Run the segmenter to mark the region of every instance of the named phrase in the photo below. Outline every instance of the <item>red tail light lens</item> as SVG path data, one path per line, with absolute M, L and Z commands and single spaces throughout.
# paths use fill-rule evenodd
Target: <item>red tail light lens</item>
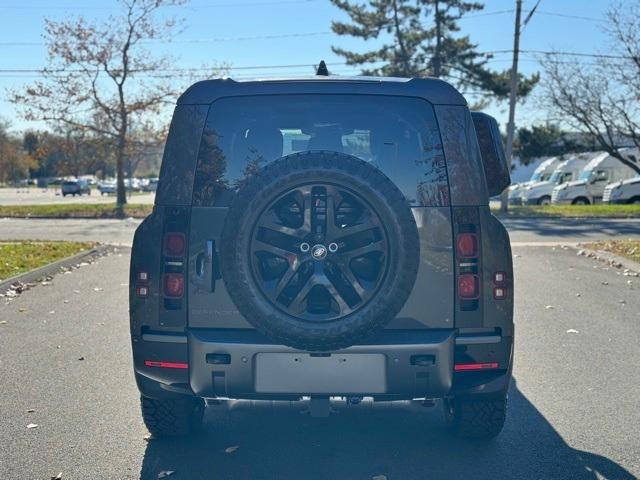
M 458 296 L 463 299 L 473 299 L 478 298 L 479 294 L 479 280 L 477 275 L 469 274 L 463 274 L 458 277 Z
M 456 371 L 472 371 L 492 369 L 497 369 L 499 365 L 497 362 L 490 362 L 488 363 L 479 363 L 459 364 L 455 364 L 454 369 Z
M 457 252 L 460 257 L 470 258 L 471 257 L 476 257 L 478 253 L 478 242 L 476 234 L 466 233 L 462 233 L 457 236 L 456 245 Z
M 185 253 L 186 247 L 186 239 L 184 234 L 180 233 L 167 233 L 164 238 L 164 242 L 163 249 L 164 255 L 170 257 L 183 257 Z
M 145 366 L 152 367 L 166 368 L 177 369 L 188 369 L 188 364 L 186 363 L 173 362 L 157 361 L 145 360 L 144 362 Z
M 179 273 L 169 273 L 164 275 L 163 280 L 163 291 L 165 297 L 174 298 L 181 298 L 184 293 L 184 278 L 183 274 Z

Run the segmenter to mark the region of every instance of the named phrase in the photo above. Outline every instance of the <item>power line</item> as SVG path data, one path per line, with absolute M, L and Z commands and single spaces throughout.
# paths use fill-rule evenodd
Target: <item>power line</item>
M 321 0 L 271 0 L 262 2 L 258 1 L 238 2 L 232 2 L 216 4 L 194 5 L 187 5 L 183 7 L 189 9 L 212 8 L 242 7 L 255 6 L 268 6 L 294 4 L 302 4 L 320 1 Z M 116 7 L 103 6 L 69 5 L 17 5 L 0 5 L 0 9 L 25 10 L 87 10 L 111 10 Z

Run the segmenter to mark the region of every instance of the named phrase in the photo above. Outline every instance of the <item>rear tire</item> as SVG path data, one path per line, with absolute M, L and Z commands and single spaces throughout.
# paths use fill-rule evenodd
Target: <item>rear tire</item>
M 507 405 L 507 396 L 500 398 L 485 399 L 461 398 L 446 399 L 444 402 L 445 418 L 448 430 L 453 434 L 459 437 L 475 439 L 487 439 L 495 437 L 502 431 L 506 419 Z
M 588 199 L 583 197 L 580 197 L 573 200 L 572 205 L 589 205 L 590 203 Z
M 542 206 L 547 206 L 551 204 L 551 197 L 547 195 L 540 198 L 537 203 Z
M 179 436 L 186 435 L 195 431 L 201 428 L 204 411 L 204 402 L 201 398 L 157 399 L 141 396 L 141 408 L 143 420 L 150 433 L 157 437 L 168 436 Z
M 640 204 L 640 197 L 634 197 L 628 202 L 631 204 Z

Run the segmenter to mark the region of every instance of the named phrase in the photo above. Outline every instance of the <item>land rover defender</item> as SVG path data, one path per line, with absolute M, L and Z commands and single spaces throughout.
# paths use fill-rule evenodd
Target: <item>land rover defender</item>
M 491 214 L 487 201 L 511 183 L 496 121 L 488 115 L 470 112 L 464 97 L 450 85 L 437 79 L 345 78 L 330 76 L 262 81 L 209 80 L 194 84 L 178 99 L 167 139 L 153 213 L 138 227 L 133 242 L 130 270 L 130 320 L 135 376 L 140 391 L 143 420 L 154 435 L 186 434 L 201 425 L 205 405 L 230 399 L 303 400 L 315 416 L 328 415 L 331 398 L 341 397 L 351 402 L 401 400 L 443 404 L 446 423 L 453 433 L 469 437 L 495 437 L 505 422 L 513 353 L 513 279 L 510 243 L 505 227 Z

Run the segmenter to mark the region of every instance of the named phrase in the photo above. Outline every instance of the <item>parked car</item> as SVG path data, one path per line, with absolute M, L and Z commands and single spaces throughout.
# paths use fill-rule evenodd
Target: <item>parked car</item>
M 115 194 L 117 191 L 117 187 L 115 181 L 104 181 L 106 182 L 102 182 L 98 183 L 98 189 L 102 195 Z
M 157 178 L 151 178 L 142 183 L 142 190 L 146 192 L 154 192 L 157 190 L 158 180 Z
M 566 183 L 554 188 L 552 195 L 552 203 L 563 204 L 592 204 L 601 202 L 604 194 L 605 187 L 610 183 L 634 177 L 636 173 L 633 169 L 624 164 L 614 157 L 605 152 L 601 152 L 593 158 L 584 168 L 578 180 Z M 630 158 L 638 160 L 638 149 L 622 149 L 622 153 Z
M 508 197 L 510 205 L 522 205 L 522 191 L 528 186 L 534 183 L 548 181 L 558 165 L 562 162 L 559 157 L 552 157 L 545 160 L 538 165 L 534 171 L 529 181 L 513 184 L 509 188 L 509 195 Z
M 470 112 L 461 93 L 440 79 L 321 78 L 309 80 L 248 81 L 210 80 L 194 84 L 178 99 L 167 140 L 154 210 L 135 231 L 130 266 L 130 327 L 135 377 L 141 394 L 142 418 L 154 436 L 189 433 L 201 423 L 206 402 L 234 399 L 271 400 L 308 398 L 312 416 L 329 416 L 330 397 L 341 396 L 354 403 L 367 396 L 379 401 L 422 399 L 427 405 L 441 398 L 448 429 L 461 436 L 486 438 L 497 435 L 504 425 L 512 362 L 513 328 L 513 281 L 510 242 L 505 228 L 491 213 L 487 200 L 507 188 L 510 180 L 497 122 L 487 115 Z M 304 133 L 296 142 L 284 142 L 284 130 Z
M 526 205 L 547 205 L 551 204 L 551 199 L 554 188 L 567 182 L 577 180 L 583 168 L 587 165 L 590 158 L 594 156 L 593 152 L 584 154 L 579 154 L 559 163 L 556 169 L 547 181 L 534 182 L 521 189 L 521 204 Z
M 622 204 L 640 204 L 640 175 L 633 178 L 609 184 L 605 189 L 603 197 L 603 203 Z
M 139 179 L 135 178 L 125 178 L 124 181 L 125 189 L 128 191 L 132 191 L 137 192 L 142 190 L 141 183 Z
M 91 189 L 89 184 L 84 180 L 64 180 L 61 185 L 61 192 L 64 198 L 68 195 L 73 195 L 73 196 L 85 194 L 87 195 L 91 195 Z

